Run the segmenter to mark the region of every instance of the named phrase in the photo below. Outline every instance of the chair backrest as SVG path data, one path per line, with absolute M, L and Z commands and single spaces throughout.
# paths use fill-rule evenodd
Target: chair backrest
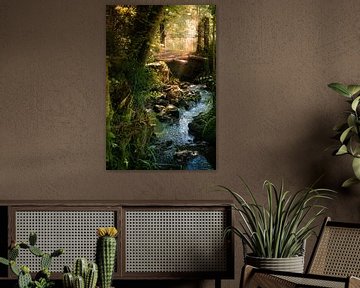
M 360 224 L 351 223 L 335 222 L 328 218 L 326 218 L 322 228 L 312 256 L 307 269 L 307 273 L 322 275 L 337 276 L 353 276 L 360 277 Z

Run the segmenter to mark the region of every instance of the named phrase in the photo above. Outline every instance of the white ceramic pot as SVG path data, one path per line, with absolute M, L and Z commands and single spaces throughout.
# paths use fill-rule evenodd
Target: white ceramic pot
M 264 269 L 266 269 L 278 271 L 282 271 L 302 273 L 304 272 L 304 256 L 297 256 L 286 258 L 271 258 L 255 257 L 250 255 L 246 255 L 245 259 L 245 263 L 252 266 Z

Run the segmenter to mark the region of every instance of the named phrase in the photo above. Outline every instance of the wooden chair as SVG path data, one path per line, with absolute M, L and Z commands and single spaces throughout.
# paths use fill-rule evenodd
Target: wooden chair
M 243 268 L 240 287 L 245 288 L 250 288 L 299 287 L 314 287 L 351 288 L 360 287 L 360 248 L 360 224 L 351 223 L 335 222 L 328 218 L 326 218 L 323 225 L 305 274 L 286 272 L 282 272 L 260 269 L 247 265 Z

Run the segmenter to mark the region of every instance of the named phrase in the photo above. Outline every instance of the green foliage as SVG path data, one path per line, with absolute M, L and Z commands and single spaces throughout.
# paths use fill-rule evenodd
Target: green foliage
M 32 232 L 31 232 L 29 236 L 29 244 L 32 246 L 36 245 L 37 240 L 37 236 L 36 233 Z
M 203 137 L 209 142 L 213 144 L 216 144 L 216 117 L 214 113 L 208 113 L 207 116 L 203 131 Z M 211 110 L 212 111 L 215 109 Z
M 114 61 L 109 69 L 108 91 L 109 111 L 107 114 L 106 135 L 106 153 L 107 169 L 152 169 L 154 164 L 152 152 L 149 143 L 154 134 L 154 117 L 151 113 L 147 111 L 145 106 L 148 100 L 160 84 L 159 80 L 154 72 L 146 67 L 140 66 L 136 66 L 133 61 L 123 65 Z
M 211 109 L 207 112 L 203 113 L 201 113 L 193 119 L 192 123 L 189 126 L 192 134 L 193 134 L 199 139 L 204 140 L 215 146 L 216 144 L 216 109 L 214 104 L 213 104 Z
M 19 288 L 45 288 L 52 287 L 53 283 L 50 280 L 50 275 L 49 268 L 53 257 L 57 257 L 64 253 L 63 249 L 58 249 L 51 253 L 44 253 L 41 249 L 36 246 L 36 241 L 37 237 L 35 233 L 30 233 L 29 239 L 29 243 L 20 242 L 12 244 L 8 252 L 9 259 L 6 259 L 0 256 L 0 263 L 5 265 L 10 266 L 11 270 L 18 278 L 18 284 Z M 41 258 L 40 264 L 41 270 L 36 274 L 34 282 L 32 279 L 30 274 L 30 270 L 28 266 L 19 266 L 16 262 L 20 249 L 27 250 L 34 255 Z
M 41 280 L 35 281 L 33 283 L 33 287 L 36 288 L 50 288 L 54 286 L 54 282 L 50 282 L 43 278 L 39 279 Z
M 10 264 L 9 260 L 2 257 L 0 257 L 0 263 L 4 265 L 8 265 L 6 266 L 10 265 Z
M 28 273 L 30 272 L 25 270 L 30 270 L 26 267 L 22 267 L 22 270 L 18 276 L 18 284 L 19 288 L 31 288 L 29 287 L 33 286 L 31 275 Z M 26 268 L 28 269 L 25 269 Z
M 267 205 L 264 206 L 258 203 L 253 193 L 242 179 L 246 192 L 251 196 L 251 202 L 246 201 L 241 195 L 226 187 L 220 186 L 234 197 L 236 204 L 232 207 L 240 214 L 240 227 L 231 227 L 226 230 L 227 233 L 232 232 L 243 240 L 243 243 L 250 248 L 254 256 L 272 258 L 285 258 L 300 255 L 304 242 L 314 231 L 314 222 L 323 213 L 326 208 L 318 204 L 318 200 L 325 199 L 331 199 L 331 195 L 334 191 L 327 189 L 322 189 L 306 188 L 292 194 L 284 189 L 283 182 L 279 189 L 267 179 L 263 184 L 267 194 Z
M 86 258 L 79 258 L 75 260 L 73 274 L 69 266 L 64 266 L 64 272 L 62 278 L 63 288 L 95 288 L 98 277 L 98 268 L 96 263 L 88 262 Z
M 359 112 L 360 90 L 360 85 L 346 85 L 339 83 L 332 83 L 327 86 L 339 94 L 345 97 L 347 102 L 350 104 L 350 108 L 347 112 L 347 118 L 345 122 L 340 124 L 333 128 L 337 135 L 338 140 L 339 138 L 339 146 L 333 154 L 338 156 L 348 154 L 352 156 L 353 158 L 352 166 L 355 178 L 354 176 L 346 180 L 342 185 L 344 187 L 348 187 L 352 185 L 360 183 L 360 116 Z

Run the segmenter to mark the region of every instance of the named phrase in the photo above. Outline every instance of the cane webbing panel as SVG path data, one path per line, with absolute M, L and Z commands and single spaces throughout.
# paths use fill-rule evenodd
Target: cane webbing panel
M 323 287 L 330 288 L 344 288 L 346 287 L 345 283 L 345 279 L 341 282 L 338 281 L 326 280 L 318 278 L 306 278 L 291 276 L 281 276 L 277 275 L 277 277 L 288 281 L 297 285 L 293 287 L 309 287 L 307 286 L 314 287 L 320 287 L 325 288 Z
M 263 288 L 263 287 L 267 288 L 271 287 L 292 288 L 297 288 L 296 283 L 291 282 L 282 278 L 271 275 L 272 274 L 255 273 L 245 284 L 243 287 L 250 288 Z
M 224 211 L 204 210 L 191 211 L 187 210 L 137 210 L 137 211 L 125 211 L 125 272 L 196 272 L 221 272 L 227 270 L 225 243 L 224 245 L 223 234 L 226 224 L 225 214 Z
M 309 273 L 315 274 L 337 276 L 353 276 L 360 277 L 360 228 L 326 226 L 323 232 L 323 235 L 320 242 L 312 265 L 310 269 Z
M 95 261 L 96 241 L 96 228 L 106 226 L 115 226 L 115 211 L 16 211 L 16 242 L 24 241 L 28 243 L 29 232 L 37 232 L 37 246 L 45 252 L 50 253 L 57 249 L 62 248 L 66 251 L 64 254 L 53 259 L 50 269 L 53 272 L 62 272 L 64 264 L 72 267 L 75 258 L 84 257 L 91 261 Z M 28 251 L 21 250 L 18 259 L 18 263 L 28 265 L 31 271 L 40 271 L 40 258 L 33 255 Z

